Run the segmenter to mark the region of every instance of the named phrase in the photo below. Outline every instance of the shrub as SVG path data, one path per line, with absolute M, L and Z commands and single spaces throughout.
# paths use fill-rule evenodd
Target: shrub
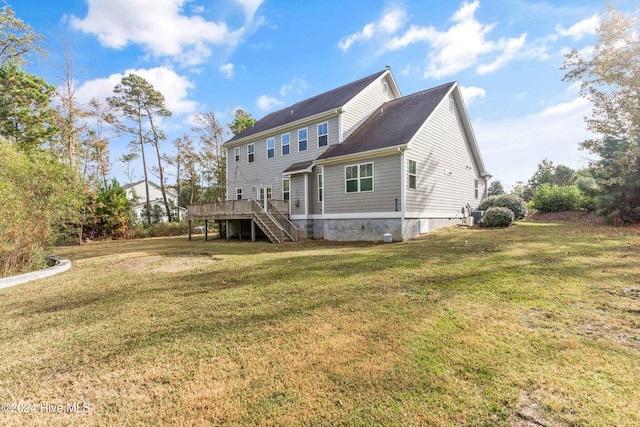
M 542 211 L 559 211 L 576 210 L 588 208 L 590 204 L 590 200 L 575 186 L 558 186 L 547 184 L 542 184 L 537 190 L 532 200 L 532 204 L 533 208 Z
M 513 214 L 515 220 L 524 219 L 528 212 L 526 204 L 522 198 L 514 194 L 506 194 L 504 195 L 489 196 L 480 203 L 479 210 L 486 211 L 493 207 L 501 207 L 509 209 Z
M 80 180 L 76 172 L 71 168 L 43 152 L 35 152 L 30 155 L 23 153 L 10 143 L 0 139 L 0 276 L 6 276 L 44 267 L 45 262 L 44 258 L 48 247 L 56 241 L 58 234 L 65 224 L 77 223 L 82 189 Z
M 491 207 L 486 210 L 484 215 L 479 224 L 480 226 L 487 227 L 508 227 L 514 220 L 514 213 L 510 209 L 503 207 Z

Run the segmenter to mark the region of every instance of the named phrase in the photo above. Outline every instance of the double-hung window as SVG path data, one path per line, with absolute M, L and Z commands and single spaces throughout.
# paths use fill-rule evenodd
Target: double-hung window
M 240 147 L 235 147 L 234 150 L 234 154 L 235 162 L 239 162 L 240 160 Z
M 307 134 L 307 129 L 305 128 L 303 129 L 298 130 L 298 150 L 299 152 L 308 150 L 307 149 L 307 141 L 308 143 Z
M 240 188 L 236 188 L 236 198 L 237 200 L 241 200 L 242 198 L 242 189 Z
M 476 178 L 476 180 L 474 180 L 474 194 L 476 199 L 480 198 L 479 197 L 479 182 Z
M 323 176 L 324 175 L 320 174 L 318 176 L 318 201 L 321 202 L 323 201 Z
M 255 158 L 255 144 L 253 143 L 247 145 L 247 159 L 249 163 L 254 162 Z
M 291 134 L 287 133 L 281 135 L 281 137 L 282 155 L 288 155 L 290 152 L 290 135 Z
M 366 163 L 362 164 L 345 166 L 345 189 L 346 193 L 363 192 L 369 192 L 373 191 L 373 163 Z
M 328 123 L 324 123 L 317 125 L 318 141 L 318 147 L 322 147 L 327 145 L 328 143 Z
M 271 158 L 275 157 L 275 139 L 276 138 L 272 137 L 271 138 L 267 138 L 266 142 L 267 144 L 267 158 Z
M 417 170 L 416 161 L 412 160 L 408 160 L 409 166 L 409 188 L 412 189 L 416 189 L 417 187 Z
M 282 180 L 282 194 L 283 200 L 290 200 L 290 181 L 288 178 Z

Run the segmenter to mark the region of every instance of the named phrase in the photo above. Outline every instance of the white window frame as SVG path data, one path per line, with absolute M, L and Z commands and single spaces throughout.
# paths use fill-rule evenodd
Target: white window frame
M 408 178 L 409 176 L 408 188 L 411 190 L 416 190 L 417 188 L 417 162 L 414 160 L 409 159 L 408 162 Z M 411 167 L 412 163 L 415 169 L 413 174 L 411 171 Z M 414 179 L 413 186 L 411 185 L 412 183 L 412 179 L 411 181 L 412 176 Z
M 255 143 L 251 143 L 247 145 L 247 163 L 250 163 L 255 162 Z
M 367 162 L 365 163 L 353 164 L 345 166 L 345 194 L 359 193 L 370 192 L 374 192 L 375 188 L 374 187 L 375 179 L 374 162 Z M 371 177 L 367 176 L 363 177 L 360 175 L 362 166 L 366 166 L 371 164 Z M 371 190 L 361 190 L 361 184 L 363 179 L 368 179 L 371 179 Z M 356 167 L 357 172 L 357 176 L 354 178 L 347 179 L 347 169 L 352 167 Z M 357 183 L 357 191 L 348 191 L 347 182 L 355 180 Z
M 242 200 L 242 188 L 236 188 L 236 200 Z
M 234 150 L 234 156 L 235 162 L 239 162 L 240 160 L 240 147 L 235 147 Z
M 328 146 L 328 139 L 329 131 L 328 122 L 324 122 L 317 125 L 317 144 L 318 148 Z M 320 128 L 321 126 L 325 126 L 326 130 L 326 132 L 322 134 L 320 132 Z M 320 139 L 322 136 L 326 137 L 325 142 L 325 143 L 321 145 L 320 143 Z
M 271 158 L 275 158 L 275 137 L 271 137 L 266 139 L 267 157 L 267 159 Z M 271 143 L 271 148 L 270 146 Z
M 479 197 L 479 180 L 475 178 L 474 183 L 475 199 L 478 199 Z
M 307 128 L 303 128 L 298 130 L 298 152 L 300 152 L 308 150 L 308 130 Z M 300 149 L 300 145 L 303 140 L 305 144 L 305 148 L 302 150 Z M 301 139 L 300 135 L 304 130 L 305 138 Z
M 289 178 L 285 178 L 283 179 L 282 180 L 282 196 L 283 200 L 285 200 L 290 201 L 291 185 L 290 179 Z M 287 184 L 287 188 L 285 191 L 285 181 Z
M 321 173 L 319 174 L 318 175 L 318 202 L 323 202 L 323 174 Z
M 291 151 L 290 146 L 290 133 L 286 133 L 281 135 L 281 152 L 283 156 L 290 154 Z M 285 145 L 284 140 L 286 136 L 287 142 Z M 286 147 L 287 147 L 287 151 L 286 153 L 284 152 L 285 148 Z

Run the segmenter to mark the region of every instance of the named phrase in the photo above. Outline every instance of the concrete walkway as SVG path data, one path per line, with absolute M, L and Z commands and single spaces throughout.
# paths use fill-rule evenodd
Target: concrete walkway
M 0 279 L 0 289 L 9 287 L 29 282 L 35 280 L 61 273 L 67 270 L 71 267 L 71 261 L 55 256 L 48 256 L 47 258 L 51 260 L 57 261 L 57 264 L 51 267 L 36 271 L 15 276 L 8 277 Z

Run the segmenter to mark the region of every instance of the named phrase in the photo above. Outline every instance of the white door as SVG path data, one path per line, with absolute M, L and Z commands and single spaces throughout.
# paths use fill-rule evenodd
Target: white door
M 270 187 L 260 187 L 258 190 L 258 200 L 263 209 L 266 209 L 266 200 L 268 200 L 272 198 L 272 187 L 268 186 Z

